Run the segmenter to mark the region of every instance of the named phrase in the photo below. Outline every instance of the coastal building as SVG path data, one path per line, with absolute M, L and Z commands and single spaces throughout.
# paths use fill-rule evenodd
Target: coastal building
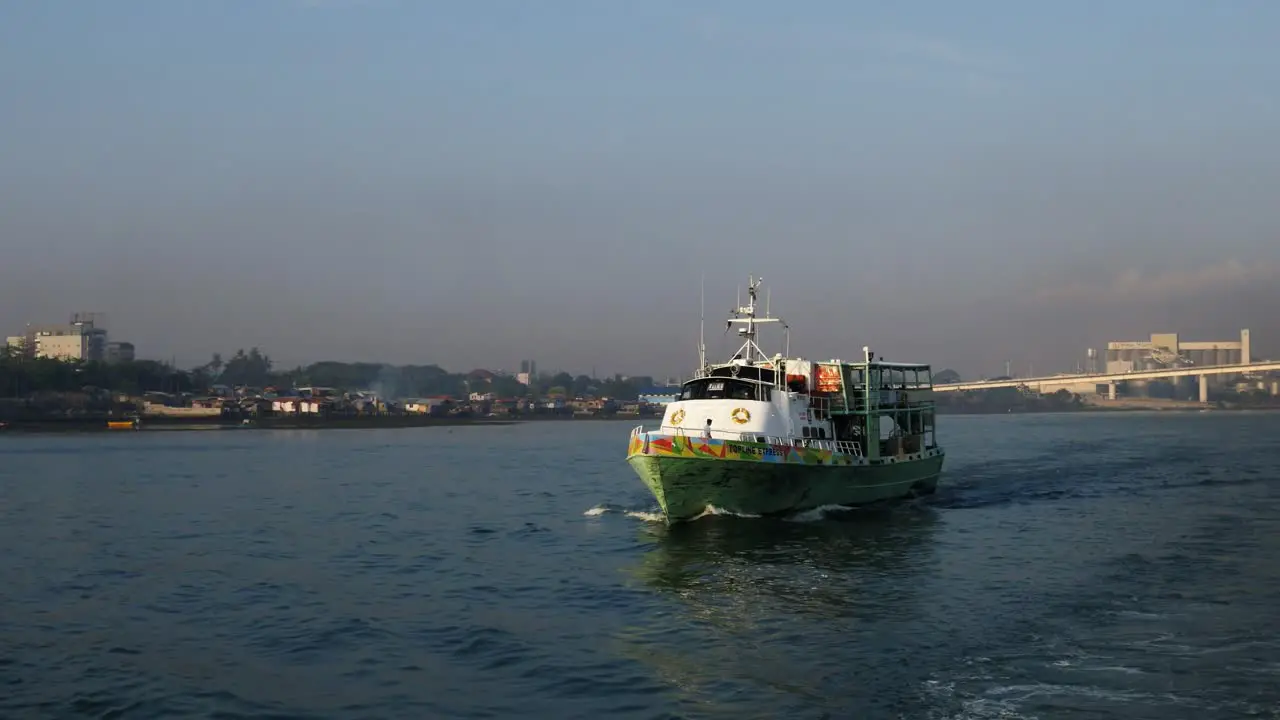
M 106 346 L 105 361 L 113 364 L 131 362 L 135 361 L 135 348 L 133 344 L 128 342 L 108 342 Z
M 407 399 L 403 401 L 402 406 L 405 413 L 410 414 L 439 414 L 445 412 L 454 404 L 452 398 L 445 396 L 434 396 L 432 397 Z
M 290 397 L 272 399 L 272 411 L 281 414 L 321 414 L 330 403 L 328 400 L 315 398 Z
M 295 389 L 297 396 L 304 398 L 319 398 L 334 397 L 340 394 L 337 389 L 329 387 L 309 387 L 300 387 Z
M 82 324 L 28 325 L 25 341 L 27 351 L 35 357 L 65 360 L 100 361 L 105 359 L 107 344 L 107 334 L 105 330 Z
M 1238 339 L 1209 341 L 1186 341 L 1176 333 L 1152 333 L 1148 341 L 1112 341 L 1107 344 L 1104 360 L 1106 374 L 1118 374 L 1185 367 L 1206 367 L 1250 364 L 1253 360 L 1250 331 L 1242 328 Z M 1132 381 L 1124 383 L 1124 393 L 1133 396 L 1158 395 L 1179 398 L 1194 395 L 1196 383 L 1188 377 L 1157 381 Z M 1222 374 L 1201 377 L 1200 383 L 1217 387 L 1228 387 L 1244 379 L 1243 375 Z M 1088 356 L 1090 370 L 1097 371 L 1095 353 L 1090 349 Z
M 95 313 L 75 313 L 67 323 L 51 324 L 29 324 L 23 336 L 7 338 L 8 347 L 20 348 L 30 357 L 75 361 L 102 361 L 106 359 L 108 350 L 107 330 L 96 325 L 98 317 Z
M 531 360 L 522 360 L 520 364 L 520 371 L 516 376 L 517 381 L 526 386 L 531 385 L 537 378 L 537 366 L 535 361 Z
M 638 400 L 643 403 L 658 405 L 665 405 L 675 401 L 679 396 L 682 389 L 678 386 L 669 386 L 667 387 L 657 387 L 649 388 L 640 392 L 638 396 Z
M 1251 363 L 1251 341 L 1249 329 L 1241 329 L 1239 339 L 1212 341 L 1186 341 L 1181 339 L 1177 333 L 1152 333 L 1148 341 L 1114 341 L 1107 344 L 1105 360 L 1106 373 L 1113 374 L 1179 366 L 1215 366 L 1245 364 Z
M 67 323 L 41 324 L 27 324 L 24 334 L 6 337 L 5 345 L 11 351 L 17 351 L 31 358 L 44 358 L 69 361 L 121 363 L 134 361 L 136 357 L 134 344 L 127 342 L 109 341 L 107 329 L 100 326 L 102 315 L 95 313 L 74 313 Z

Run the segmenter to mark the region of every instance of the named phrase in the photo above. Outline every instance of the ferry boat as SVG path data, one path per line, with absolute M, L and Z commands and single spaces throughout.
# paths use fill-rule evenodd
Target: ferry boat
M 790 356 L 790 329 L 780 318 L 757 314 L 759 279 L 751 276 L 748 283 L 748 302 L 734 309 L 727 328 L 737 325 L 743 344 L 728 362 L 707 363 L 704 343 L 699 344 L 700 366 L 675 400 L 667 405 L 660 425 L 656 429 L 633 428 L 626 459 L 656 499 L 668 524 L 693 519 L 712 510 L 755 516 L 788 514 L 825 506 L 853 506 L 935 493 L 945 454 L 937 440 L 931 367 L 926 364 L 883 362 L 864 346 L 862 361 L 818 361 Z M 761 325 L 779 325 L 786 333 L 785 353 L 767 355 L 757 342 Z

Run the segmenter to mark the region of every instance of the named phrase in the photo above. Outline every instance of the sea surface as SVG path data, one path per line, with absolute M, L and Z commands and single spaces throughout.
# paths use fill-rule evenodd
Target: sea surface
M 674 529 L 653 521 L 655 505 L 622 458 L 631 423 L 587 422 L 386 430 L 164 432 L 0 437 L 0 718 L 1062 718 L 1280 718 L 1280 414 L 1210 412 L 941 417 L 941 437 L 949 453 L 939 494 L 885 508 L 817 511 L 777 520 L 711 516 Z

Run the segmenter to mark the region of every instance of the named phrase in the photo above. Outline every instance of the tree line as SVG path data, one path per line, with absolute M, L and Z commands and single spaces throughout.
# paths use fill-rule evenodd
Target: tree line
M 312 386 L 333 388 L 343 391 L 371 391 L 388 398 L 442 395 L 466 397 L 473 393 L 491 393 L 500 398 L 601 396 L 634 401 L 641 390 L 654 384 L 651 377 L 624 378 L 619 375 L 603 379 L 563 372 L 542 375 L 526 386 L 509 376 L 449 372 L 437 365 L 402 365 L 324 361 L 281 370 L 269 356 L 256 347 L 237 351 L 228 358 L 216 354 L 204 365 L 184 370 L 163 362 L 147 360 L 114 363 L 73 361 L 45 358 L 32 358 L 7 348 L 0 356 L 0 397 L 23 397 L 42 392 L 76 392 L 91 388 L 132 395 L 155 391 L 173 393 L 203 393 L 217 385 L 283 389 Z

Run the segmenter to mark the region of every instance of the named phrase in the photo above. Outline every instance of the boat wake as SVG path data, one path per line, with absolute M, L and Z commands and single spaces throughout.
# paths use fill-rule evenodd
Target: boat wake
M 588 517 L 596 517 L 608 514 L 621 514 L 629 517 L 647 522 L 658 523 L 665 522 L 659 509 L 643 510 L 636 510 L 614 505 L 604 504 L 590 508 L 582 514 Z
M 592 507 L 582 514 L 587 517 L 596 517 L 608 514 L 619 514 L 646 522 L 663 523 L 664 519 L 660 509 L 653 507 L 640 510 L 606 503 Z M 808 523 L 825 521 L 854 512 L 858 509 L 852 506 L 828 505 L 772 519 L 796 523 Z M 761 519 L 761 515 L 735 512 L 716 507 L 708 504 L 701 514 L 684 522 L 691 522 L 709 517 L 717 517 L 747 519 Z
M 807 523 L 818 522 L 840 517 L 855 512 L 859 509 L 853 506 L 833 505 L 824 505 L 808 510 L 799 512 L 784 518 L 786 522 Z

